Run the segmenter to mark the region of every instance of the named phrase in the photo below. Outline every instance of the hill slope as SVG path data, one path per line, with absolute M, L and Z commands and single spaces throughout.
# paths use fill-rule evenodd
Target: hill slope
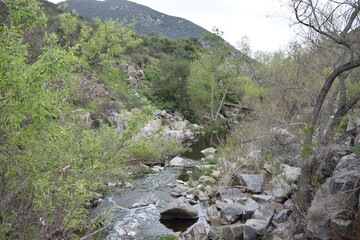
M 67 0 L 69 10 L 74 9 L 81 15 L 90 18 L 99 17 L 102 19 L 110 18 L 115 19 L 126 19 L 131 22 L 132 18 L 138 22 L 134 29 L 136 32 L 148 34 L 153 33 L 159 34 L 161 36 L 168 37 L 174 39 L 189 38 L 193 37 L 196 38 L 200 38 L 202 33 L 209 31 L 185 19 L 164 14 L 142 5 L 125 0 L 108 0 L 104 1 L 88 0 Z

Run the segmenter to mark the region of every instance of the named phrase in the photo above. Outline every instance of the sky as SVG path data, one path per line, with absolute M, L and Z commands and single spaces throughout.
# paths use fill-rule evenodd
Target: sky
M 295 35 L 290 23 L 291 12 L 278 0 L 130 0 L 149 7 L 165 14 L 184 18 L 210 31 L 215 27 L 224 33 L 223 38 L 231 44 L 236 47 L 238 42 L 246 35 L 249 39 L 252 52 L 259 51 L 275 51 L 283 48 Z M 56 3 L 62 0 L 49 0 Z

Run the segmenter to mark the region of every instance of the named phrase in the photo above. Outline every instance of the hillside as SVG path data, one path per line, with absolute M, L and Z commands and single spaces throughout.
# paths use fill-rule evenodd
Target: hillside
M 190 38 L 200 38 L 203 32 L 209 33 L 207 30 L 185 19 L 178 17 L 170 16 L 139 4 L 125 0 L 109 0 L 105 1 L 87 0 L 67 0 L 69 10 L 74 9 L 81 15 L 90 18 L 100 17 L 102 19 L 112 18 L 113 19 L 127 19 L 129 22 L 133 19 L 138 22 L 134 29 L 136 32 L 148 34 L 153 33 L 159 34 L 161 36 L 168 37 L 173 39 Z

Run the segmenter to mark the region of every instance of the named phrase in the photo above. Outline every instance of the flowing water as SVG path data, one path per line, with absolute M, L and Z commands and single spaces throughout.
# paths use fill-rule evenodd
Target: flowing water
M 106 236 L 106 240 L 139 239 L 158 239 L 161 235 L 173 233 L 179 231 L 184 231 L 196 222 L 193 221 L 160 221 L 160 212 L 162 208 L 175 199 L 170 193 L 183 168 L 194 167 L 200 163 L 194 159 L 199 159 L 202 157 L 201 150 L 214 145 L 209 142 L 208 136 L 204 136 L 192 146 L 193 152 L 185 154 L 185 167 L 168 167 L 162 172 L 146 176 L 138 179 L 134 182 L 132 190 L 123 190 L 119 193 L 104 200 L 100 208 L 104 210 L 111 209 L 107 221 L 113 224 L 107 231 Z M 198 210 L 200 218 L 196 221 L 203 223 L 209 227 L 205 219 L 205 215 L 200 205 L 194 205 Z M 132 208 L 133 204 L 140 206 Z

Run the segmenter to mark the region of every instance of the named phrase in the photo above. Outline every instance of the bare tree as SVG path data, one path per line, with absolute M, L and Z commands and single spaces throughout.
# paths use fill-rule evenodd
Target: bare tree
M 346 86 L 345 81 L 351 71 L 360 66 L 360 20 L 359 16 L 360 4 L 360 0 L 354 0 L 338 1 L 332 0 L 328 1 L 318 0 L 292 0 L 291 5 L 295 15 L 296 21 L 303 26 L 307 33 L 307 37 L 313 45 L 324 48 L 324 46 L 328 46 L 328 51 L 332 52 L 333 64 L 330 72 L 325 78 L 324 84 L 317 98 L 309 123 L 310 126 L 317 127 L 325 100 L 335 80 L 338 79 L 338 85 L 335 92 L 338 97 L 331 98 L 337 101 L 336 110 L 332 119 L 328 126 L 329 134 L 338 125 L 342 117 L 346 115 L 356 104 L 360 97 L 359 91 L 349 99 L 346 93 Z M 314 132 L 312 129 L 307 136 L 307 144 L 311 143 Z

